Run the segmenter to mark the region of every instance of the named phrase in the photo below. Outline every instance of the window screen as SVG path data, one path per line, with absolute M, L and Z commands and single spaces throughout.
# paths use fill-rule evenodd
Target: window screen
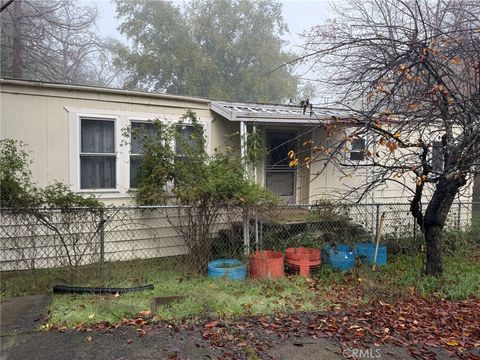
M 81 119 L 81 141 L 80 164 L 80 185 L 81 189 L 95 189 L 116 188 L 116 164 L 115 141 L 115 122 L 110 120 L 86 119 Z
M 186 124 L 182 124 L 177 126 L 177 131 L 179 134 L 190 147 L 194 150 L 198 149 L 198 142 L 192 137 L 194 130 L 194 129 L 193 125 Z M 175 150 L 177 155 L 181 157 L 184 153 L 184 148 L 183 150 L 182 142 L 178 141 L 176 141 L 175 146 Z
M 130 163 L 130 188 L 137 188 L 139 183 L 139 178 L 141 159 L 143 151 L 142 147 L 142 143 L 146 136 L 153 136 L 155 133 L 155 126 L 153 123 L 139 122 L 135 122 L 131 121 L 131 140 Z
M 355 161 L 363 161 L 365 158 L 364 150 L 366 149 L 365 139 L 361 138 L 356 138 L 352 140 L 352 144 L 350 155 L 350 160 Z

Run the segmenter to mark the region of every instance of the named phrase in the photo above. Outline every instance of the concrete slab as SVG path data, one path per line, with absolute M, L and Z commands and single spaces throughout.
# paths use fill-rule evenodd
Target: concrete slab
M 378 347 L 372 345 L 369 349 L 362 348 L 348 347 L 343 348 L 337 339 L 329 339 L 325 338 L 315 339 L 305 339 L 293 342 L 289 342 L 276 346 L 269 351 L 269 355 L 278 360 L 336 360 L 349 358 L 358 359 L 371 359 L 378 358 L 384 360 L 413 360 L 414 358 L 408 353 L 407 349 L 390 345 Z
M 66 333 L 61 333 L 57 331 L 47 332 L 38 332 L 27 334 L 20 334 L 9 338 L 15 338 L 15 342 L 9 345 L 2 343 L 2 353 L 1 360 L 35 360 L 74 359 L 78 360 L 89 359 L 108 360 L 173 359 L 199 359 L 216 358 L 220 355 L 210 349 L 197 347 L 196 342 L 185 333 L 178 333 L 164 329 L 140 338 L 133 327 L 116 329 L 112 334 L 105 334 L 98 332 L 84 332 L 70 331 Z
M 326 339 L 298 339 L 298 341 L 292 341 L 273 347 L 268 353 L 271 357 L 277 360 L 329 360 L 346 359 L 342 354 L 342 350 L 338 341 Z
M 49 295 L 35 295 L 37 296 L 17 297 L 8 298 L 0 300 L 0 333 L 2 337 L 8 335 L 30 332 L 38 328 L 42 324 L 46 308 L 50 302 L 51 296 Z

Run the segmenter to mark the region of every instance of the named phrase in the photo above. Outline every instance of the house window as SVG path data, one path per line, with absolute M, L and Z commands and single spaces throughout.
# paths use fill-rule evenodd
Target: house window
M 436 173 L 442 173 L 444 170 L 444 157 L 443 146 L 441 141 L 433 141 L 432 144 L 432 171 Z
M 352 139 L 350 156 L 350 160 L 355 161 L 362 161 L 365 159 L 365 155 L 364 150 L 365 152 L 366 144 L 365 139 L 361 138 L 355 138 L 353 139 Z
M 112 189 L 116 188 L 116 163 L 115 140 L 115 121 L 111 120 L 97 119 L 81 119 L 81 136 L 80 159 L 80 189 Z
M 185 141 L 192 150 L 198 150 L 198 141 L 193 136 L 194 126 L 190 124 L 179 124 L 176 129 L 181 138 Z M 179 141 L 175 141 L 175 150 L 178 157 L 183 157 L 184 153 L 183 144 Z
M 153 136 L 155 133 L 155 125 L 152 123 L 135 121 L 131 121 L 131 138 L 130 165 L 130 177 L 129 181 L 130 187 L 134 189 L 138 187 L 141 160 L 143 152 L 143 141 L 145 138 L 145 136 Z
M 69 162 L 70 166 L 69 173 L 71 191 L 80 192 L 95 193 L 99 196 L 115 197 L 130 196 L 127 190 L 138 188 L 141 160 L 144 153 L 143 145 L 145 138 L 145 134 L 152 133 L 157 136 L 160 130 L 152 119 L 161 118 L 162 123 L 166 125 L 178 125 L 179 119 L 178 115 L 130 112 L 118 110 L 113 111 L 109 110 L 64 107 L 69 113 Z M 187 123 L 178 128 L 182 134 L 195 146 L 204 144 L 193 136 L 193 124 Z M 132 131 L 140 134 L 138 138 L 125 133 L 124 129 L 131 129 L 135 130 L 141 127 L 147 131 Z M 172 151 L 182 152 L 181 144 L 176 145 L 173 140 L 168 145 Z M 208 121 L 205 128 L 210 130 Z

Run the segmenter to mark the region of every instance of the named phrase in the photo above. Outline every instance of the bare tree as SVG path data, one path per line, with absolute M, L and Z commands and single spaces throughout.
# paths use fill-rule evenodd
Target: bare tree
M 327 126 L 327 132 L 333 140 L 335 131 L 351 127 L 328 146 L 313 144 L 313 160 L 336 164 L 347 176 L 352 170 L 369 169 L 372 175 L 369 180 L 351 190 L 361 198 L 370 191 L 389 183 L 393 186 L 401 186 L 410 191 L 411 213 L 424 234 L 427 254 L 426 274 L 437 275 L 442 274 L 441 235 L 451 206 L 454 200 L 467 186 L 478 170 L 480 151 L 480 2 L 456 0 L 348 0 L 345 6 L 335 8 L 337 16 L 335 20 L 313 28 L 304 35 L 306 53 L 301 60 L 310 61 L 328 75 L 321 81 L 341 95 L 338 103 L 350 111 L 352 116 L 347 119 L 337 119 Z M 353 158 L 347 150 L 352 146 L 362 153 Z
M 1 70 L 2 76 L 66 83 L 109 85 L 115 75 L 112 71 L 113 67 L 105 66 L 110 64 L 108 43 L 101 39 L 97 34 L 95 23 L 97 16 L 97 8 L 81 6 L 71 0 L 58 0 L 54 1 L 38 0 L 16 0 L 1 13 Z

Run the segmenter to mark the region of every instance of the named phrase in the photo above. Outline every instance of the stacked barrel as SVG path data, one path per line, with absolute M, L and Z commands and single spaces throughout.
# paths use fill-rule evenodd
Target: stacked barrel
M 319 269 L 321 262 L 321 253 L 319 249 L 302 247 L 296 248 L 286 248 L 286 258 L 285 262 L 289 272 L 299 274 L 304 277 L 308 277 L 310 273 L 314 272 Z

